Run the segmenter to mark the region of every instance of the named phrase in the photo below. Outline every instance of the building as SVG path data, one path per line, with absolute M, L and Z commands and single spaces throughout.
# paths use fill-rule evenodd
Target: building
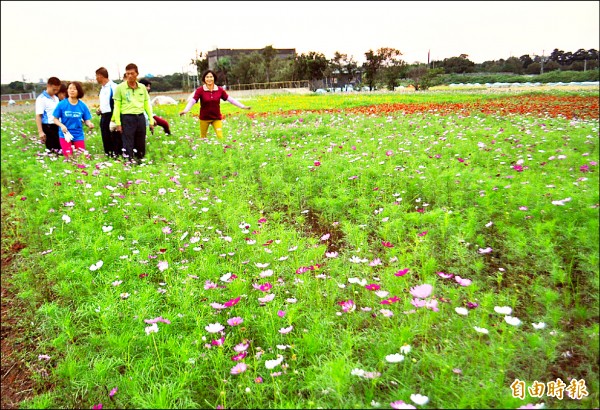
M 208 66 L 210 70 L 215 70 L 217 63 L 217 59 L 225 57 L 229 57 L 233 60 L 242 55 L 250 54 L 255 52 L 257 53 L 261 53 L 263 49 L 217 49 L 207 52 Z M 289 58 L 294 58 L 296 55 L 295 47 L 291 49 L 274 49 L 277 53 L 276 58 L 284 59 Z

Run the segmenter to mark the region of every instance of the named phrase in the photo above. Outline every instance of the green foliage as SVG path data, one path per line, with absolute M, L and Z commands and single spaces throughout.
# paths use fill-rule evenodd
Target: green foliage
M 223 105 L 226 140 L 199 139 L 197 119 L 178 117 L 179 106 L 160 107 L 159 114 L 171 121 L 172 135 L 149 135 L 147 159 L 134 168 L 104 157 L 98 131 L 85 135 L 89 154 L 67 162 L 42 153 L 31 113 L 2 115 L 2 182 L 3 235 L 13 235 L 27 245 L 22 267 L 7 273 L 22 299 L 28 299 L 38 336 L 26 359 L 32 369 L 44 368 L 52 389 L 46 390 L 41 379 L 35 387 L 39 395 L 21 405 L 25 408 L 90 408 L 100 402 L 107 408 L 364 408 L 411 400 L 411 394 L 427 395 L 431 408 L 515 408 L 532 402 L 563 408 L 598 408 L 598 119 L 578 120 L 545 116 L 440 112 L 432 107 L 464 105 L 481 100 L 510 105 L 512 94 L 423 92 L 402 96 L 402 103 L 432 104 L 428 114 L 378 111 L 363 115 L 348 108 L 385 105 L 398 101 L 398 94 L 267 96 L 248 101 L 254 111 L 248 115 L 229 105 Z M 514 398 L 509 387 L 514 380 L 549 382 L 585 379 L 589 396 L 582 399 Z M 437 301 L 438 311 L 415 307 L 411 289 L 425 283 L 434 287 L 428 302 Z M 514 327 L 494 307 L 507 305 L 522 323 Z M 206 327 L 217 322 L 224 325 L 222 345 L 211 344 L 223 334 L 209 332 Z M 437 273 L 450 273 L 473 281 L 466 287 Z M 248 344 L 246 358 L 234 360 L 240 344 Z M 339 302 L 353 300 L 356 310 L 344 312 Z M 158 332 L 147 332 L 148 320 L 157 319 Z M 223 309 L 214 306 L 240 297 L 239 302 Z M 239 362 L 248 365 L 244 372 L 231 374 Z M 367 289 L 366 284 L 380 286 L 386 295 Z M 244 318 L 241 325 L 226 324 L 233 317 Z M 402 353 L 404 360 L 393 362 L 388 356 Z M 459 314 L 470 301 L 478 306 Z M 267 293 L 274 296 L 272 301 L 259 302 Z M 593 91 L 566 95 L 596 95 Z M 394 295 L 399 301 L 382 304 Z M 545 322 L 544 330 L 531 324 Z

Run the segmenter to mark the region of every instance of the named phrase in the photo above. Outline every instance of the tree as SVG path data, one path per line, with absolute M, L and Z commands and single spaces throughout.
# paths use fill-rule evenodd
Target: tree
M 200 78 L 202 74 L 204 71 L 208 70 L 209 66 L 208 61 L 208 54 L 203 54 L 201 51 L 200 54 L 195 58 L 191 59 L 191 64 L 196 66 L 197 68 L 198 77 Z
M 266 76 L 264 72 L 263 56 L 257 52 L 253 52 L 253 53 L 242 55 L 232 67 L 230 73 L 230 83 L 247 84 L 265 82 Z
M 271 81 L 272 63 L 274 59 L 275 59 L 277 55 L 277 51 L 270 45 L 264 48 L 261 52 L 262 57 L 266 75 L 266 82 L 268 83 Z
M 231 58 L 229 57 L 222 57 L 216 60 L 216 72 L 218 79 L 215 79 L 215 82 L 219 82 L 221 85 L 225 84 L 227 88 L 229 86 L 228 79 L 228 73 L 231 69 L 232 65 Z
M 522 74 L 523 72 L 523 65 L 520 59 L 516 57 L 509 57 L 505 62 L 502 71 L 507 72 L 511 72 L 517 74 Z
M 363 65 L 365 72 L 365 78 L 370 90 L 373 90 L 378 79 L 378 75 L 381 75 L 382 68 L 392 68 L 391 72 L 388 77 L 392 79 L 394 72 L 405 63 L 397 57 L 403 55 L 399 50 L 387 47 L 383 47 L 374 52 L 371 50 L 365 53 L 366 61 Z
M 462 54 L 458 57 L 453 57 L 443 60 L 442 65 L 446 73 L 467 73 L 474 72 L 475 63 L 471 61 L 467 58 L 465 54 Z
M 431 87 L 439 83 L 439 76 L 444 73 L 444 69 L 442 68 L 429 69 L 426 65 L 419 65 L 408 70 L 406 75 L 410 80 L 416 91 L 422 90 L 426 90 Z
M 532 58 L 527 54 L 526 55 L 522 55 L 519 59 L 524 70 L 525 69 L 530 65 L 530 64 L 534 62 Z

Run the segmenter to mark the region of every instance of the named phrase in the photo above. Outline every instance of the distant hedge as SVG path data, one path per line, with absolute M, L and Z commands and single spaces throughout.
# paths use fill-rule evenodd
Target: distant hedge
M 504 73 L 506 74 L 446 74 L 442 75 L 440 79 L 442 84 L 472 84 L 477 83 L 481 84 L 490 83 L 525 83 L 529 82 L 534 83 L 536 82 L 543 83 L 564 82 L 562 83 L 576 82 L 599 81 L 599 69 L 584 71 L 561 71 L 557 70 L 548 72 L 540 75 L 519 75 Z

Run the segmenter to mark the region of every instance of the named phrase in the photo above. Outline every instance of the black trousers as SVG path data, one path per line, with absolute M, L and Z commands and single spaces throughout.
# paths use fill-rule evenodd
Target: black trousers
M 121 114 L 122 136 L 124 154 L 128 160 L 139 159 L 144 158 L 146 150 L 146 122 L 144 114 Z
M 121 133 L 114 131 L 110 132 L 110 123 L 112 115 L 112 112 L 110 112 L 101 114 L 100 121 L 100 128 L 103 144 L 105 154 L 112 157 L 116 157 L 122 155 L 122 150 L 123 146 Z
M 45 145 L 48 150 L 54 150 L 58 151 L 61 150 L 61 147 L 59 139 L 59 130 L 57 124 L 42 124 L 42 131 L 46 134 L 46 138 Z

